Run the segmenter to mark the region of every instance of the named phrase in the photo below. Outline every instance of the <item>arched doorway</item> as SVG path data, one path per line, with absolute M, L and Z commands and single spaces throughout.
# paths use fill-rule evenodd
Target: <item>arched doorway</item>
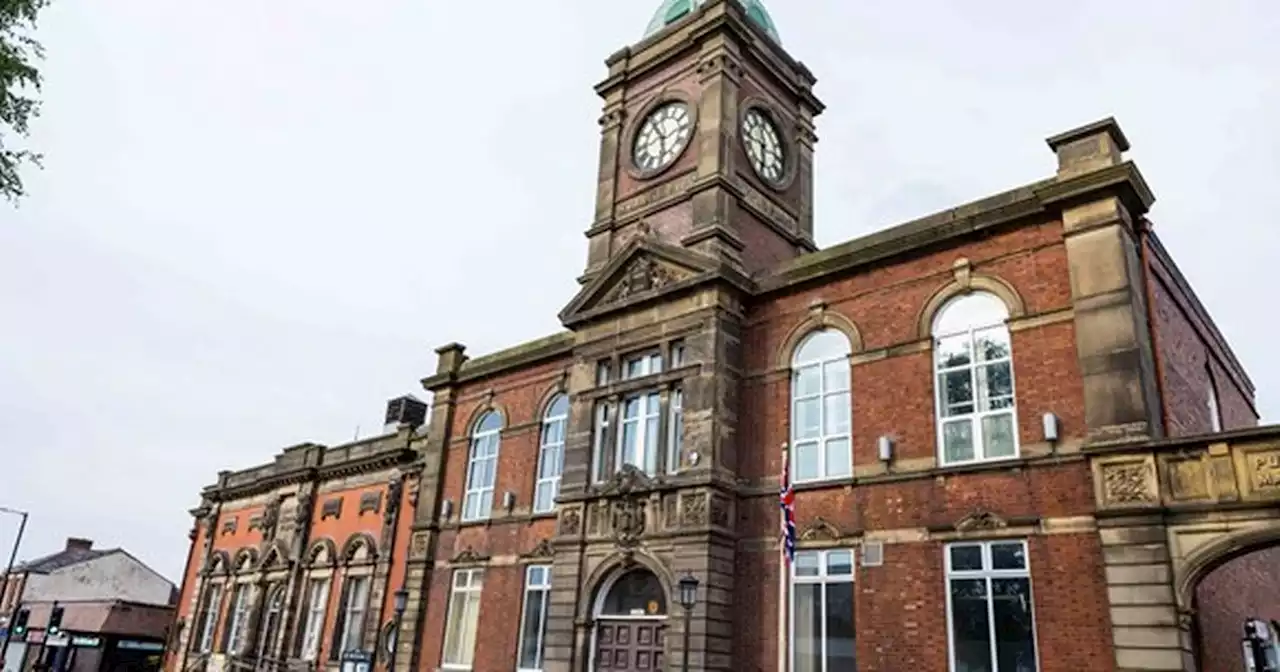
M 1253 669 L 1262 672 L 1280 672 L 1280 649 L 1272 632 L 1280 622 L 1280 527 L 1265 527 L 1226 535 L 1206 545 L 1182 567 L 1183 579 L 1179 588 L 1180 601 L 1191 606 L 1190 636 L 1192 664 L 1183 667 L 1200 672 L 1235 672 L 1242 669 Z M 1265 640 L 1253 647 L 1253 668 L 1246 668 L 1243 638 L 1246 622 L 1261 623 Z
M 592 647 L 591 669 L 600 672 L 614 670 L 665 670 L 665 634 L 667 623 L 668 600 L 665 588 L 654 572 L 642 567 L 637 567 L 619 573 L 601 586 L 594 606 L 595 624 Z

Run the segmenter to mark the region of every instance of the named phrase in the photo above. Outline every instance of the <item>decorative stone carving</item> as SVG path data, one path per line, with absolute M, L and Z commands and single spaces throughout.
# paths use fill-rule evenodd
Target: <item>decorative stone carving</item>
M 296 534 L 307 529 L 310 525 L 313 512 L 314 502 L 314 497 L 310 491 L 305 491 L 299 493 L 296 499 L 294 518 L 294 530 Z
M 674 495 L 667 495 L 662 499 L 663 513 L 663 526 L 668 529 L 679 527 L 678 506 L 678 498 Z
M 463 550 L 459 552 L 451 559 L 451 563 L 458 564 L 476 564 L 485 562 L 489 559 L 489 555 L 475 551 L 471 546 L 467 546 Z
M 623 271 L 621 278 L 605 297 L 606 302 L 622 301 L 638 293 L 662 288 L 674 281 L 674 277 L 669 268 L 658 262 L 652 257 L 648 255 L 640 255 L 630 262 Z
M 646 529 L 646 514 L 643 500 L 636 497 L 625 497 L 612 503 L 611 516 L 613 538 L 620 547 L 634 547 Z
M 1155 501 L 1149 485 L 1150 477 L 1150 466 L 1145 462 L 1133 462 L 1104 465 L 1102 469 L 1104 501 L 1109 504 L 1122 504 L 1149 503 Z
M 532 559 L 552 558 L 554 555 L 554 548 L 549 538 L 544 538 L 532 549 L 525 553 L 521 554 L 521 558 Z
M 561 535 L 568 536 L 575 536 L 579 534 L 581 530 L 581 513 L 576 509 L 567 509 L 561 512 L 559 523 L 559 531 Z
M 1008 522 L 998 515 L 986 510 L 979 509 L 965 516 L 955 523 L 955 530 L 961 532 L 986 531 L 1002 529 L 1008 526 Z
M 1167 462 L 1167 469 L 1170 494 L 1176 499 L 1180 500 L 1201 499 L 1209 498 L 1208 484 L 1201 456 L 1197 455 L 1189 458 L 1172 459 Z
M 340 519 L 342 507 L 343 498 L 339 496 L 327 499 L 322 503 L 320 520 L 323 521 L 331 517 L 336 519 Z
M 272 541 L 275 537 L 280 516 L 281 500 L 277 496 L 267 503 L 262 514 L 259 523 L 265 541 Z
M 1280 448 L 1271 450 L 1255 452 L 1249 455 L 1248 460 L 1250 482 L 1254 491 L 1269 494 L 1280 494 Z
M 372 513 L 376 514 L 380 512 L 382 504 L 382 492 L 362 492 L 359 502 L 357 517 L 361 517 L 366 513 Z
M 425 557 L 427 552 L 428 538 L 428 533 L 424 531 L 418 531 L 413 534 L 410 541 L 409 556 L 415 559 L 421 559 Z
M 405 479 L 402 477 L 398 477 L 391 480 L 388 485 L 385 512 L 388 518 L 392 517 L 398 511 L 402 497 Z
M 799 535 L 799 539 L 803 541 L 838 541 L 844 536 L 839 528 L 822 517 L 818 516 L 813 518 L 805 527 Z
M 611 479 L 601 486 L 601 493 L 605 495 L 626 495 L 653 488 L 654 483 L 653 479 L 632 464 L 626 464 L 615 473 Z
M 710 502 L 710 521 L 713 526 L 725 528 L 730 527 L 730 502 L 725 498 L 713 495 Z
M 681 501 L 682 517 L 681 524 L 685 527 L 700 527 L 706 525 L 708 520 L 707 499 L 702 493 L 687 493 L 682 496 Z
M 210 508 L 204 512 L 204 514 L 200 522 L 204 527 L 207 537 L 212 538 L 216 527 L 218 517 L 217 510 Z

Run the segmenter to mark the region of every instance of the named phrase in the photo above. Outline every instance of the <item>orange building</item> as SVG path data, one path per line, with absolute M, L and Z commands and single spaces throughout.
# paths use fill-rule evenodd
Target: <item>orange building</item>
M 1218 670 L 1239 662 L 1239 638 L 1223 641 L 1248 618 L 1280 620 L 1279 600 L 1243 600 L 1242 595 L 1280 595 L 1280 575 L 1261 571 L 1280 551 L 1280 428 L 1257 426 L 1253 384 L 1152 228 L 1153 197 L 1115 120 L 1107 119 L 1051 137 L 1052 174 L 999 194 L 819 251 L 813 237 L 814 118 L 823 111 L 811 72 L 782 48 L 778 32 L 759 0 L 665 0 L 644 38 L 607 60 L 597 196 L 580 290 L 561 311 L 562 333 L 472 359 L 458 343 L 440 347 L 436 372 L 422 381 L 433 406 L 396 399 L 388 419 L 404 422 L 385 436 L 336 447 L 301 445 L 252 470 L 222 473 L 198 510 L 181 606 L 183 627 L 172 671 L 233 665 L 338 667 L 345 656 L 407 671 L 574 672 L 633 669 L 844 671 L 939 671 Z M 794 488 L 797 535 L 793 561 L 779 552 L 779 487 L 785 454 Z M 681 579 L 698 581 L 688 612 L 678 597 Z

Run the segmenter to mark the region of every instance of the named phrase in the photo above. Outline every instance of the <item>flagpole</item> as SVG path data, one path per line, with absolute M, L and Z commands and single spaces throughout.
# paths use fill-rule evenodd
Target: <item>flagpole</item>
M 789 639 L 787 635 L 788 629 L 788 620 L 789 583 L 788 579 L 789 567 L 786 554 L 786 540 L 784 532 L 779 541 L 779 582 L 778 623 L 778 672 L 787 672 L 788 668 Z M 788 445 L 783 442 L 782 447 L 783 473 L 789 477 L 788 463 L 789 457 Z M 779 506 L 780 528 L 785 530 L 786 520 L 786 512 Z

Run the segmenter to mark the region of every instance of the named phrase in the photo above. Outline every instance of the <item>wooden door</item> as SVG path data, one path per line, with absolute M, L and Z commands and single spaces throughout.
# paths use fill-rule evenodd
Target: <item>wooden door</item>
M 664 642 L 665 622 L 657 620 L 602 620 L 597 623 L 595 666 L 596 671 L 615 670 L 660 671 L 665 670 Z

